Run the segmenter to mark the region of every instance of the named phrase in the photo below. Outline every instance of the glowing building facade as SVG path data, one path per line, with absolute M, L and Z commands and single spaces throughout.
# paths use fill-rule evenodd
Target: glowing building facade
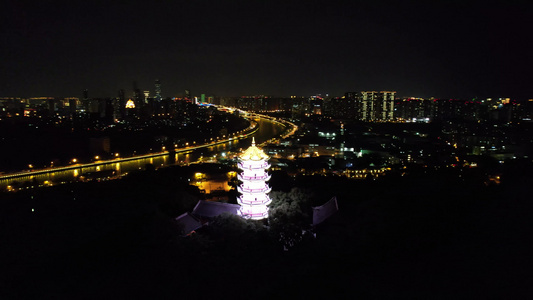
M 255 140 L 253 140 L 251 145 L 244 153 L 240 155 L 240 161 L 238 166 L 243 172 L 237 177 L 243 183 L 238 187 L 238 191 L 242 194 L 237 200 L 241 207 L 239 213 L 242 217 L 259 220 L 268 217 L 268 205 L 272 202 L 268 195 L 271 189 L 266 182 L 270 179 L 270 175 L 265 171 L 271 166 L 267 163 L 269 158 L 262 150 L 255 146 Z
M 362 105 L 361 110 L 361 120 L 366 121 L 390 121 L 394 119 L 394 109 L 395 91 L 382 91 L 378 92 L 372 91 L 361 91 L 361 101 Z

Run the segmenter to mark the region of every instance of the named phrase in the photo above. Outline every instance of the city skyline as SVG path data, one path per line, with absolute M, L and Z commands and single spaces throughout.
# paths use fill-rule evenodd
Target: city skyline
M 10 1 L 2 14 L 3 25 L 0 30 L 6 46 L 2 48 L 0 91 L 3 97 L 29 97 L 44 96 L 79 97 L 84 89 L 88 89 L 92 97 L 114 97 L 120 89 L 131 90 L 133 81 L 139 82 L 140 89 L 154 91 L 154 79 L 160 79 L 163 98 L 181 95 L 189 88 L 196 95 L 232 96 L 261 94 L 279 96 L 324 94 L 340 96 L 349 91 L 378 90 L 395 90 L 399 96 L 434 97 L 438 98 L 509 97 L 520 100 L 531 99 L 532 95 L 526 76 L 533 65 L 533 59 L 527 52 L 531 42 L 526 38 L 531 26 L 529 19 L 530 5 L 499 4 L 492 6 L 469 3 L 440 3 L 424 4 L 413 2 L 399 4 L 387 1 L 369 3 L 355 2 L 348 5 L 321 1 L 305 2 L 297 1 L 260 3 L 255 1 L 214 3 L 202 2 L 178 2 L 154 5 L 137 1 L 128 5 L 89 3 L 85 5 L 52 3 L 30 4 Z
M 133 298 L 228 298 L 253 297 L 314 299 L 324 294 L 331 298 L 447 298 L 531 298 L 532 247 L 524 237 L 533 235 L 533 92 L 528 74 L 533 70 L 530 34 L 533 22 L 531 4 L 516 4 L 512 0 L 491 5 L 466 1 L 387 1 L 262 0 L 115 1 L 42 1 L 6 0 L 0 11 L 0 149 L 0 215 L 1 299 L 55 298 L 60 299 L 107 299 L 111 295 Z

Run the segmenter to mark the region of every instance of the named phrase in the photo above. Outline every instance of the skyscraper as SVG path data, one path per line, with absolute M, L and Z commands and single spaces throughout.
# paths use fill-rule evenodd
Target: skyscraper
M 135 107 L 139 109 L 143 106 L 144 102 L 144 95 L 138 87 L 136 82 L 134 80 L 133 85 L 134 92 L 133 96 L 135 104 Z
M 89 111 L 90 101 L 88 93 L 88 89 L 84 89 L 83 91 L 83 95 L 82 104 L 84 111 L 88 112 Z
M 162 100 L 161 89 L 161 84 L 159 79 L 156 79 L 155 82 L 155 100 L 159 102 L 160 101 Z
M 394 100 L 396 92 L 386 91 L 374 92 L 376 91 L 361 91 L 361 97 L 360 101 L 361 105 L 361 120 L 366 121 L 389 121 L 393 120 L 394 114 Z
M 125 93 L 124 89 L 120 89 L 118 92 L 118 98 L 115 105 L 115 119 L 120 120 L 124 119 L 126 115 L 126 106 Z

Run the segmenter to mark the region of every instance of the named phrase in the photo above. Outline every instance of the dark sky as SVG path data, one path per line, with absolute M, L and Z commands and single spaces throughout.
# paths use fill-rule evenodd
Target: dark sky
M 160 78 L 164 96 L 180 96 L 187 87 L 195 95 L 237 96 L 262 94 L 278 96 L 324 94 L 341 95 L 348 91 L 377 90 L 396 90 L 400 96 L 455 98 L 492 97 L 533 98 L 533 13 L 531 5 L 503 2 L 492 6 L 483 2 L 447 1 L 348 1 L 290 1 L 212 1 L 125 1 L 77 2 L 7 0 L 0 10 L 0 96 L 81 96 L 83 89 L 88 89 L 91 97 L 114 97 L 122 87 L 131 95 L 134 80 L 142 90 L 154 91 L 154 79 Z

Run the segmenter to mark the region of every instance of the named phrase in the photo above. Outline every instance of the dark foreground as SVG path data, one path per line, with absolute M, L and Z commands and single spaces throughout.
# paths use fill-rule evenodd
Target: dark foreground
M 277 188 L 286 190 L 290 185 L 313 189 L 318 202 L 337 194 L 340 212 L 316 230 L 317 239 L 305 239 L 286 253 L 268 232 L 226 226 L 227 230 L 206 230 L 186 239 L 177 238 L 178 229 L 171 217 L 192 208 L 199 195 L 179 179 L 180 175 L 168 169 L 164 174 L 152 171 L 114 182 L 81 184 L 40 190 L 31 193 L 3 194 L 0 228 L 1 250 L 0 299 L 17 299 L 174 298 L 190 297 L 195 299 L 218 298 L 349 298 L 524 298 L 533 296 L 533 266 L 531 238 L 533 230 L 532 178 L 522 174 L 507 175 L 498 186 L 486 186 L 480 182 L 460 180 L 448 173 L 416 175 L 372 181 L 354 181 L 324 177 L 301 177 Z

